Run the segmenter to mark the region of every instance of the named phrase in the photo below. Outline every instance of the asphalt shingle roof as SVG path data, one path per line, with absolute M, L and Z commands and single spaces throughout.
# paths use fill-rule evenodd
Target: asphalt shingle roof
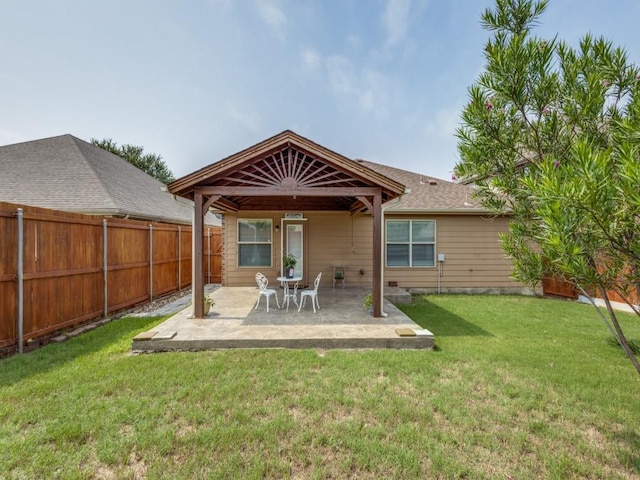
M 399 200 L 390 202 L 385 206 L 385 210 L 391 212 L 428 212 L 437 213 L 441 212 L 458 213 L 486 213 L 486 209 L 476 200 L 472 198 L 474 187 L 467 185 L 459 184 L 428 176 L 364 160 L 354 160 L 357 162 L 406 186 L 407 192 L 401 196 Z
M 66 133 L 59 136 L 20 143 L 0 147 L 0 201 L 80 213 L 125 216 L 138 219 L 187 224 L 191 224 L 193 207 L 184 199 L 176 200 L 162 183 L 116 155 Z

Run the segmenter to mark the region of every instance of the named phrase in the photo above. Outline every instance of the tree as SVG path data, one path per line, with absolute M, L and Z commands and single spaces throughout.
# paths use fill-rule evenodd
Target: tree
M 91 143 L 101 148 L 121 157 L 138 168 L 165 184 L 172 183 L 175 179 L 173 174 L 160 155 L 152 153 L 145 154 L 143 147 L 127 144 L 120 146 L 110 138 L 101 140 L 91 139 Z
M 477 197 L 495 213 L 512 215 L 508 232 L 501 236 L 503 248 L 514 261 L 513 277 L 535 286 L 545 275 L 568 279 L 583 293 L 597 291 L 606 303 L 607 314 L 599 314 L 640 374 L 640 364 L 625 336 L 610 302 L 608 291 L 616 291 L 640 314 L 630 295 L 640 284 L 640 80 L 638 67 L 629 62 L 625 51 L 602 38 L 585 35 L 576 49 L 557 39 L 544 39 L 533 36 L 532 31 L 550 0 L 497 0 L 495 8 L 485 10 L 480 23 L 493 34 L 485 46 L 486 69 L 469 89 L 470 99 L 463 111 L 461 126 L 457 132 L 460 160 L 455 169 L 457 177 L 476 184 Z

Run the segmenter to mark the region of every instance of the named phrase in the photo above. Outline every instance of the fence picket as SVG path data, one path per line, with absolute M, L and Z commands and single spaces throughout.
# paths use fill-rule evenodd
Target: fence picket
M 191 238 L 192 227 L 84 215 L 0 202 L 0 336 L 0 348 L 22 347 L 25 343 L 86 321 L 113 313 L 167 293 L 181 290 L 191 284 L 192 242 L 181 237 Z M 220 251 L 221 227 L 211 227 L 213 247 L 214 252 Z M 17 209 L 23 210 L 23 235 L 19 234 Z M 23 247 L 22 273 L 18 267 L 19 247 Z M 222 275 L 214 270 L 209 281 L 219 282 Z M 17 321 L 22 313 L 22 322 Z

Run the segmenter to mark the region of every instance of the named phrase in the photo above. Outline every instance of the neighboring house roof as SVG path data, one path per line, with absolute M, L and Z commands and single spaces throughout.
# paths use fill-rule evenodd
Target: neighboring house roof
M 0 147 L 0 201 L 87 214 L 115 216 L 128 216 L 135 219 L 186 224 L 191 224 L 193 208 L 191 202 L 176 198 L 168 192 L 165 185 L 120 157 L 71 135 L 67 134 L 59 136 L 20 143 Z M 214 216 L 210 215 L 204 221 L 208 224 L 221 224 Z
M 473 186 L 459 184 L 388 166 L 364 160 L 354 160 L 357 162 L 406 186 L 405 192 L 400 198 L 385 205 L 385 211 L 389 212 L 406 213 L 418 212 L 423 213 L 474 213 L 483 214 L 488 212 L 477 200 L 472 198 L 474 190 Z

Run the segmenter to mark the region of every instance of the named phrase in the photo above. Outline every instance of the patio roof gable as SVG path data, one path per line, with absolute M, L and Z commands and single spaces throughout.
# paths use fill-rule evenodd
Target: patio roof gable
M 383 203 L 401 195 L 405 186 L 365 166 L 298 135 L 289 129 L 275 136 L 179 179 L 168 186 L 172 193 L 192 199 L 196 191 L 211 198 L 210 205 L 224 211 L 253 210 L 282 210 L 294 207 L 306 210 L 350 210 L 354 211 L 368 209 L 366 198 L 380 191 Z

